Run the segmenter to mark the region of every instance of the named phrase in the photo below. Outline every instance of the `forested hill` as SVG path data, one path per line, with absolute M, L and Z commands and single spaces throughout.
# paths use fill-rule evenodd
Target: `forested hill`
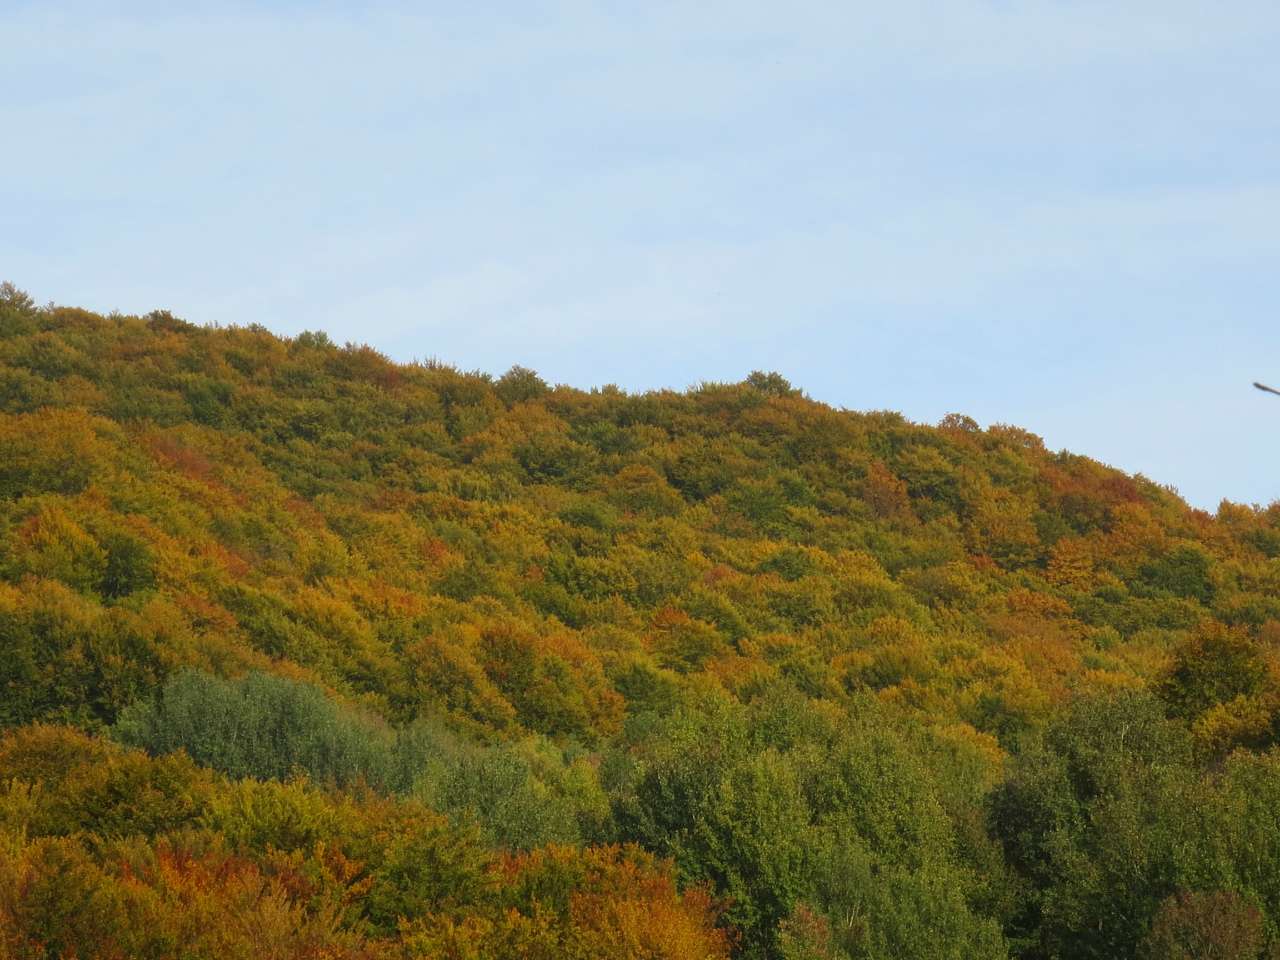
M 553 387 L 519 366 L 497 379 L 432 362 L 397 366 L 369 347 L 337 347 L 319 332 L 282 339 L 257 326 L 209 329 L 158 312 L 139 318 L 39 307 L 8 285 L 0 289 L 0 866 L 0 956 L 277 956 L 959 958 L 1260 957 L 1280 937 L 1280 506 L 1194 511 L 1168 489 L 1045 445 L 1028 431 L 950 416 L 935 427 L 817 404 L 774 373 L 672 393 Z

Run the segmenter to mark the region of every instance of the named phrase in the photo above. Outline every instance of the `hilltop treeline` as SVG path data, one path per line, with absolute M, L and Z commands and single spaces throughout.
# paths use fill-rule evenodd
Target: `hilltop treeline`
M 1280 507 L 1192 510 L 1170 490 L 1044 445 L 1028 431 L 950 416 L 935 427 L 819 405 L 774 373 L 672 393 L 553 387 L 519 366 L 496 378 L 431 362 L 398 366 L 366 346 L 337 346 L 319 332 L 282 339 L 259 327 L 199 328 L 161 311 L 139 318 L 44 306 L 6 284 L 0 299 L 0 957 L 471 957 L 1098 958 L 1263 957 L 1280 945 Z

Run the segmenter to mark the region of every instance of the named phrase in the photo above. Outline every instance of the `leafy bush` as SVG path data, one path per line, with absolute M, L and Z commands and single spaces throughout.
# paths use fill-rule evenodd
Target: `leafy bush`
M 195 761 L 236 777 L 282 780 L 300 772 L 316 780 L 348 785 L 361 781 L 382 786 L 388 779 L 391 737 L 385 728 L 329 699 L 314 686 L 257 671 L 235 681 L 187 670 L 170 677 L 153 700 L 138 703 L 123 711 L 112 732 L 121 742 L 142 747 L 156 755 L 184 749 Z

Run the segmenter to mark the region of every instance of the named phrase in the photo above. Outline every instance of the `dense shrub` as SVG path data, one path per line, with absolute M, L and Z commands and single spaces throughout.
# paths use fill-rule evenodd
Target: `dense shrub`
M 251 673 L 236 681 L 191 671 L 182 671 L 165 682 L 154 699 L 136 704 L 123 711 L 112 732 L 120 741 L 159 754 L 182 750 L 198 762 L 236 777 L 285 778 L 301 772 L 318 781 L 347 785 L 360 781 L 384 785 L 389 774 L 391 739 L 386 729 L 349 708 L 342 707 L 311 685 L 264 673 Z

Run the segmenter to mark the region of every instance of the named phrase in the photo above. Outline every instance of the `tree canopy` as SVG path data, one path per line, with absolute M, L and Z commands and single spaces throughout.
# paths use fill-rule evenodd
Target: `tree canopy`
M 1170 489 L 1045 445 L 1027 430 L 950 415 L 935 427 L 817 404 L 777 373 L 644 394 L 554 386 L 519 365 L 498 378 L 433 362 L 397 365 L 366 345 L 335 346 L 322 332 L 281 338 L 260 327 L 200 328 L 160 311 L 139 318 L 44 306 L 5 284 L 0 308 L 0 956 L 560 957 L 939 958 L 1263 957 L 1280 946 L 1280 504 L 1193 510 Z

